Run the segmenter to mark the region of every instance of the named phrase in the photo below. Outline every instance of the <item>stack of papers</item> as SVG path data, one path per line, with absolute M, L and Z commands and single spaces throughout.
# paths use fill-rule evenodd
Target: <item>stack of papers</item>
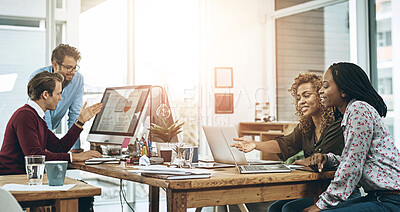
M 106 157 L 104 158 L 95 158 L 89 159 L 85 161 L 85 165 L 93 165 L 106 163 L 109 164 L 118 164 L 120 163 L 120 159 L 119 159 L 112 157 Z
M 152 165 L 150 166 L 137 166 L 138 170 L 128 170 L 131 172 L 141 173 L 141 175 L 147 177 L 151 177 L 163 179 L 187 179 L 204 178 L 208 178 L 211 176 L 211 172 L 207 170 L 191 169 L 172 168 L 160 165 Z
M 62 186 L 58 186 L 40 185 L 35 185 L 17 184 L 6 184 L 1 188 L 8 191 L 66 191 L 75 186 L 77 184 L 66 184 Z

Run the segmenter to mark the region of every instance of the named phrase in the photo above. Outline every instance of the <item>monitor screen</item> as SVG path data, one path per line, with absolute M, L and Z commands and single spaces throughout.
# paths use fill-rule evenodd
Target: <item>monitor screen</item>
M 139 86 L 133 86 L 119 87 L 107 88 L 104 93 L 102 100 L 103 107 L 99 114 L 97 114 L 94 120 L 89 134 L 101 134 L 112 135 L 127 136 L 131 137 L 134 136 L 135 130 L 138 125 L 138 121 L 143 112 L 144 107 L 150 91 L 151 87 L 150 85 L 143 85 Z

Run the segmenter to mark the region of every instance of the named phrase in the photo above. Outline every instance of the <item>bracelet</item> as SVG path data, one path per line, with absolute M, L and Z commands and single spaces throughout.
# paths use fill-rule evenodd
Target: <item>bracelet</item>
M 83 127 L 84 123 L 83 123 L 78 120 L 75 122 L 82 127 Z

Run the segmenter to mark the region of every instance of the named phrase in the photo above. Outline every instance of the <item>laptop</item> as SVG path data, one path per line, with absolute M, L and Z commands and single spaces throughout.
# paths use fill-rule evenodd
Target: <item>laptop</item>
M 215 161 L 219 163 L 234 164 L 237 168 L 240 173 L 246 174 L 257 173 L 290 172 L 291 170 L 282 164 L 276 164 L 281 162 L 274 161 L 270 161 L 271 164 L 260 164 L 250 165 L 247 161 L 244 153 L 238 150 L 234 147 L 229 146 L 234 143 L 233 138 L 238 138 L 236 130 L 234 126 L 203 126 L 204 131 L 213 156 Z

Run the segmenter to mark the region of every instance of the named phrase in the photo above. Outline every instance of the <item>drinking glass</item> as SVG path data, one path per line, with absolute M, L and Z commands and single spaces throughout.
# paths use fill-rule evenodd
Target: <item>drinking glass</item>
M 45 164 L 45 156 L 43 155 L 27 155 L 29 156 L 25 156 L 25 164 L 28 182 L 28 185 L 42 185 L 42 181 L 44 172 Z
M 185 146 L 179 146 L 178 149 L 178 153 L 179 167 L 182 168 L 192 168 L 193 152 L 193 147 Z

